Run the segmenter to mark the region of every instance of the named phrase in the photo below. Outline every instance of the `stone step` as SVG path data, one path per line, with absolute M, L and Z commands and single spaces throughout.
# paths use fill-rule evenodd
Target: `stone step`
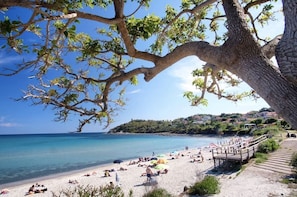
M 274 155 L 281 155 L 290 157 L 294 154 L 290 152 L 280 152 L 279 151 L 269 154 L 273 156 Z
M 293 167 L 289 165 L 289 163 L 282 162 L 278 161 L 274 161 L 271 160 L 267 161 L 261 164 L 269 165 L 273 166 L 274 165 L 279 166 L 288 167 L 292 168 Z
M 278 162 L 270 161 L 265 162 L 257 165 L 271 166 L 269 167 L 273 168 L 281 168 L 292 169 L 292 166 L 290 166 L 286 163 Z
M 268 160 L 263 163 L 259 164 L 253 164 L 253 166 L 254 166 L 261 169 L 269 170 L 273 172 L 276 172 L 286 174 L 288 175 L 293 173 L 294 169 L 293 167 L 289 165 L 291 161 L 293 153 L 296 152 L 297 152 L 297 150 L 296 146 L 297 142 L 284 141 L 281 145 L 281 148 L 277 150 L 277 151 L 270 154 L 269 153 Z
M 273 166 L 258 165 L 253 165 L 256 167 L 262 169 L 271 171 L 280 173 L 290 175 L 288 174 L 292 174 L 292 173 L 291 169 L 277 168 L 271 167 Z
M 290 162 L 287 162 L 283 160 L 273 160 L 269 159 L 260 164 L 270 163 L 274 165 L 274 164 L 278 165 L 277 164 L 281 165 L 290 166 Z
M 269 155 L 270 158 L 285 158 L 290 159 L 293 157 L 291 155 L 287 156 L 288 155 L 283 155 L 279 154 L 281 155 Z
M 279 158 L 269 158 L 268 162 L 269 161 L 280 162 L 288 164 L 292 161 L 291 160 Z
M 294 169 L 290 166 L 286 164 L 271 162 L 272 161 L 267 161 L 269 162 L 265 162 L 260 164 L 255 164 L 256 167 L 259 167 L 268 169 L 272 171 L 286 171 L 291 172 L 292 169 Z
M 288 152 L 278 152 L 278 151 L 274 153 L 269 154 L 273 156 L 274 155 L 282 155 L 291 157 L 293 154 L 294 153 Z

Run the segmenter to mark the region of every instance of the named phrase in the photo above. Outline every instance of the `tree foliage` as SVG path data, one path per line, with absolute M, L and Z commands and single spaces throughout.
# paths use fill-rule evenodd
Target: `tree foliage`
M 192 72 L 194 79 L 193 84 L 200 91 L 198 95 L 192 92 L 185 92 L 184 96 L 189 99 L 192 105 L 207 105 L 206 93 L 214 94 L 219 98 L 237 101 L 247 97 L 257 98 L 261 97 L 281 116 L 294 127 L 297 127 L 296 101 L 297 97 L 296 80 L 296 39 L 292 33 L 297 26 L 294 18 L 296 13 L 296 1 L 283 0 L 285 21 L 285 30 L 283 35 L 275 38 L 260 37 L 257 27 L 267 25 L 270 20 L 274 20 L 275 13 L 281 9 L 275 9 L 276 0 L 181 0 L 179 6 L 167 5 L 159 16 L 152 14 L 145 14 L 153 0 L 133 0 L 127 1 L 113 0 L 77 0 L 73 1 L 63 0 L 49 0 L 33 1 L 5 0 L 0 2 L 0 7 L 4 16 L 0 21 L 0 36 L 7 41 L 1 48 L 7 50 L 14 50 L 16 55 L 24 56 L 24 61 L 14 67 L 2 70 L 1 74 L 7 77 L 25 70 L 30 71 L 31 78 L 35 80 L 28 88 L 21 100 L 32 100 L 33 104 L 53 106 L 57 116 L 57 121 L 66 121 L 71 113 L 77 113 L 82 117 L 77 131 L 81 131 L 84 125 L 93 122 L 110 123 L 117 110 L 125 104 L 125 86 L 131 84 L 136 85 L 138 81 L 137 76 L 143 74 L 145 80 L 149 81 L 161 72 L 182 58 L 194 55 L 206 63 Z M 244 81 L 251 86 L 251 91 L 235 93 L 229 92 L 224 88 L 237 86 Z M 16 7 L 20 8 L 24 16 L 10 16 L 11 11 Z M 138 60 L 149 62 L 154 66 L 139 66 Z M 279 67 L 275 66 L 270 60 L 275 54 L 277 58 Z

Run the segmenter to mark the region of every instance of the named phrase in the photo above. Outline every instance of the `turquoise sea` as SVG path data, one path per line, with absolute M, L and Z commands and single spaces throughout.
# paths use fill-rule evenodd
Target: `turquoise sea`
M 208 146 L 211 142 L 215 143 L 220 140 L 219 138 L 191 136 L 166 136 L 146 134 L 117 134 L 95 133 L 69 133 L 65 134 L 38 134 L 16 135 L 0 135 L 0 185 L 9 184 L 20 181 L 82 169 L 94 166 L 112 163 L 116 159 L 127 160 L 147 156 L 151 156 L 154 151 L 155 155 L 184 149 L 187 145 L 190 148 L 200 148 L 204 146 Z

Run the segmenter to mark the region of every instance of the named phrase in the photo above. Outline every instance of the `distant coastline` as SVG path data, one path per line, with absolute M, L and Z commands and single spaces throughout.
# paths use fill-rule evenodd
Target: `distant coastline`
M 251 134 L 255 130 L 264 128 L 270 126 L 274 126 L 282 128 L 290 128 L 290 125 L 280 118 L 278 116 L 274 110 L 270 108 L 264 108 L 258 111 L 252 111 L 245 114 L 241 114 L 237 113 L 216 115 L 204 114 L 199 114 L 191 116 L 185 118 L 181 118 L 170 121 L 160 120 L 132 120 L 109 130 L 108 133 L 118 133 L 124 134 L 129 133 L 133 134 L 138 133 L 144 134 L 149 133 L 149 134 L 168 135 L 188 135 L 215 136 L 222 136 L 247 135 Z

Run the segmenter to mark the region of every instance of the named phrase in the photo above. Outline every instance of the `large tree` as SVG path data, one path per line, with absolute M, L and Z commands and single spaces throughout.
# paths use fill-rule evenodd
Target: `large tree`
M 161 72 L 183 58 L 190 56 L 196 56 L 206 64 L 192 72 L 196 79 L 193 83 L 201 91 L 199 95 L 187 91 L 184 95 L 191 101 L 192 105 L 205 104 L 205 93 L 215 94 L 220 98 L 224 98 L 235 101 L 247 96 L 261 97 L 283 118 L 290 123 L 293 128 L 297 128 L 297 38 L 297 0 L 283 0 L 283 11 L 285 19 L 285 26 L 283 34 L 273 38 L 259 36 L 257 27 L 264 26 L 274 17 L 273 7 L 278 0 L 181 0 L 180 7 L 166 6 L 160 16 L 152 15 L 144 15 L 143 9 L 148 9 L 151 0 L 23 0 L 0 0 L 0 6 L 4 15 L 14 8 L 21 9 L 23 14 L 13 18 L 8 15 L 0 20 L 0 36 L 8 41 L 1 48 L 11 49 L 24 57 L 24 61 L 15 67 L 2 70 L 1 74 L 9 76 L 25 70 L 30 70 L 32 77 L 37 81 L 29 85 L 22 100 L 32 99 L 34 104 L 51 105 L 56 109 L 58 120 L 65 121 L 71 112 L 79 113 L 81 117 L 78 132 L 86 124 L 92 122 L 110 122 L 115 111 L 124 104 L 124 84 L 130 83 L 136 84 L 138 75 L 143 74 L 145 81 L 149 81 Z M 242 80 L 251 87 L 251 91 L 234 95 L 222 89 L 222 82 L 234 86 L 238 85 Z M 275 56 L 279 65 L 275 65 L 270 59 Z M 139 65 L 138 60 L 145 60 L 141 63 L 149 65 Z

